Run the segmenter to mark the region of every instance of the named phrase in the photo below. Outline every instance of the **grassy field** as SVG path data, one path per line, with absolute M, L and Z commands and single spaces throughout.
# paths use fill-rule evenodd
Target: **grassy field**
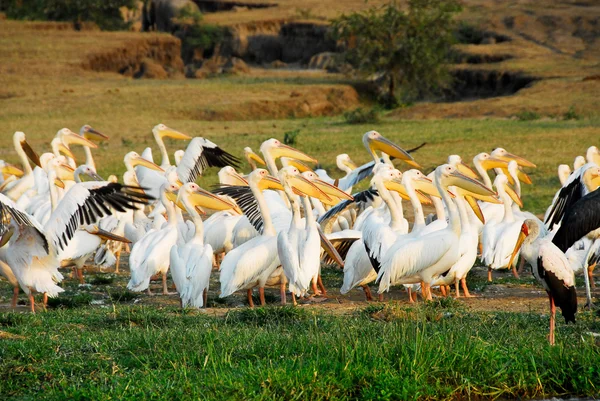
M 480 297 L 468 300 L 436 299 L 433 303 L 406 304 L 405 293 L 395 288 L 386 303 L 367 304 L 359 290 L 340 297 L 341 272 L 327 269 L 323 274 L 331 296 L 325 300 L 294 308 L 273 306 L 246 310 L 243 294 L 219 300 L 217 274 L 213 274 L 207 311 L 179 310 L 176 296 L 152 297 L 126 292 L 127 262 L 121 275 L 108 275 L 88 267 L 85 288 L 68 279 L 62 284 L 68 293 L 52 302 L 48 312 L 30 315 L 22 305 L 10 312 L 11 287 L 0 280 L 0 399 L 439 399 L 538 398 L 554 396 L 600 396 L 600 319 L 596 313 L 580 311 L 577 324 L 565 326 L 558 317 L 557 347 L 548 346 L 546 339 L 548 321 L 546 296 L 529 274 L 518 281 L 501 272 L 490 285 L 478 268 L 469 277 L 469 286 Z M 62 126 L 77 130 L 86 122 L 111 137 L 94 152 L 100 175 L 123 173 L 122 159 L 127 151 L 154 147 L 150 128 L 161 122 L 188 134 L 207 137 L 239 157 L 245 145 L 257 149 L 263 140 L 299 129 L 296 147 L 318 158 L 323 166 L 332 171 L 336 154 L 348 153 L 357 164 L 370 160 L 361 142 L 362 133 L 374 128 L 406 149 L 427 141 L 428 145 L 413 156 L 427 173 L 455 152 L 468 162 L 475 154 L 501 146 L 536 163 L 539 168 L 528 171 L 534 184 L 523 188 L 525 209 L 542 214 L 559 185 L 556 170 L 558 163 L 570 164 L 591 145 L 600 145 L 600 116 L 596 102 L 600 94 L 600 79 L 583 80 L 599 72 L 595 47 L 570 35 L 550 31 L 538 20 L 546 14 L 557 16 L 567 7 L 564 18 L 593 17 L 597 7 L 559 2 L 512 1 L 509 5 L 480 0 L 465 1 L 465 16 L 515 38 L 507 43 L 462 46 L 467 52 L 483 54 L 510 53 L 514 58 L 491 65 L 472 65 L 468 68 L 522 71 L 544 79 L 512 96 L 450 103 L 421 103 L 386 114 L 375 124 L 349 125 L 340 114 L 355 107 L 373 107 L 368 99 L 358 97 L 347 77 L 316 71 L 253 69 L 246 75 L 199 79 L 137 80 L 114 73 L 88 71 L 81 66 L 91 53 L 110 51 L 156 34 L 59 30 L 51 24 L 0 21 L 0 159 L 16 162 L 11 137 L 15 130 L 24 131 L 38 153 L 48 151 L 51 138 Z M 364 1 L 304 1 L 278 0 L 279 7 L 209 15 L 208 22 L 231 25 L 256 21 L 306 19 L 319 22 L 349 10 L 366 7 Z M 199 181 L 206 188 L 217 182 L 214 168 Z M 185 148 L 186 142 L 167 141 L 169 152 Z M 278 303 L 276 291 L 268 290 L 267 302 Z M 563 115 L 572 108 L 577 118 L 566 120 Z M 323 105 L 337 108 L 321 117 Z

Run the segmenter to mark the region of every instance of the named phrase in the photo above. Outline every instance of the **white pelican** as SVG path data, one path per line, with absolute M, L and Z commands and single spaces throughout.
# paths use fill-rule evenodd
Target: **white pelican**
M 88 140 L 104 141 L 109 139 L 109 137 L 92 128 L 91 126 L 86 124 L 82 126 L 78 134 Z M 91 148 L 88 146 L 84 146 L 84 152 L 86 157 L 85 164 L 91 167 L 95 171 L 97 171 L 95 163 L 91 152 Z
M 194 236 L 182 246 L 172 246 L 170 252 L 170 267 L 173 280 L 180 295 L 182 307 L 190 306 L 200 308 L 206 305 L 206 298 L 209 285 L 210 274 L 212 269 L 213 251 L 211 244 L 204 244 L 204 229 L 201 217 L 196 208 L 198 206 L 217 210 L 221 209 L 226 210 L 235 207 L 225 200 L 209 192 L 202 190 L 196 183 L 187 183 L 178 190 L 177 203 L 183 205 L 193 221 L 195 228 Z
M 599 149 L 595 146 L 591 146 L 587 149 L 586 154 L 586 159 L 588 163 L 594 163 L 599 166 L 600 166 L 600 153 Z
M 571 173 L 571 170 L 568 164 L 560 164 L 558 167 L 558 175 L 561 186 L 564 186 L 568 178 Z
M 23 193 L 34 186 L 35 181 L 33 174 L 33 170 L 29 162 L 29 158 L 37 165 L 41 164 L 38 157 L 26 140 L 25 133 L 18 131 L 13 134 L 13 145 L 23 167 L 24 174 L 21 178 L 7 184 L 3 189 L 3 193 L 10 198 L 16 201 Z
M 19 208 L 6 196 L 0 195 L 1 232 L 7 232 L 9 222 L 14 231 L 5 254 L 5 261 L 11 268 L 24 292 L 29 296 L 32 312 L 35 312 L 33 296 L 34 292 L 44 293 L 52 298 L 64 290 L 55 284 L 62 280 L 62 275 L 58 272 L 59 262 L 58 254 L 69 245 L 80 225 L 93 224 L 100 218 L 112 213 L 112 210 L 123 210 L 148 201 L 134 189 L 113 183 L 88 182 L 77 184 L 71 188 L 52 214 L 49 220 L 43 227 L 31 216 Z
M 259 167 L 257 167 L 257 163 L 261 165 L 266 166 L 266 164 L 264 160 L 249 147 L 245 147 L 244 150 L 244 155 L 247 161 L 251 168 L 251 172 L 252 171 Z
M 457 208 L 447 191 L 448 186 L 457 186 L 471 192 L 483 195 L 494 195 L 492 191 L 479 182 L 464 175 L 451 165 L 446 164 L 436 168 L 435 184 L 448 209 L 449 221 L 448 227 L 425 236 L 421 236 L 411 241 L 405 242 L 399 241 L 384 255 L 378 277 L 380 283 L 379 294 L 388 291 L 391 285 L 422 282 L 423 295 L 431 300 L 430 284 L 435 277 L 447 271 L 460 258 L 459 245 L 459 238 L 461 230 Z

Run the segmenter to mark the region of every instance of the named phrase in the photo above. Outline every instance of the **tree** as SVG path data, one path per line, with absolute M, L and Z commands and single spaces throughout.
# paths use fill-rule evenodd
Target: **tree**
M 342 16 L 332 21 L 334 37 L 345 47 L 344 55 L 347 61 L 364 74 L 383 73 L 388 77 L 387 92 L 384 101 L 388 105 L 396 103 L 395 96 L 398 86 L 402 91 L 402 97 L 408 100 L 421 98 L 428 95 L 438 93 L 449 84 L 451 78 L 447 68 L 451 46 L 454 41 L 454 14 L 461 10 L 456 0 L 409 0 L 407 10 L 405 12 L 396 1 L 392 0 L 384 6 L 371 8 L 365 11 Z

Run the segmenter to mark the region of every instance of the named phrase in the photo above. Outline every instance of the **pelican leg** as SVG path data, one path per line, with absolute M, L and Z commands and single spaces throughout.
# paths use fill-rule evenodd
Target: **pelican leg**
M 76 271 L 78 279 L 80 284 L 84 284 L 83 269 L 84 268 L 76 268 Z
M 208 290 L 205 288 L 203 291 L 203 305 L 205 309 L 207 306 L 208 294 Z
M 447 297 L 446 286 L 444 285 L 440 285 L 440 289 L 442 296 Z
M 407 289 L 408 298 L 408 302 L 411 303 L 415 303 L 415 300 L 413 298 L 413 294 L 412 287 L 409 286 Z
M 163 295 L 169 295 L 170 293 L 168 292 L 167 283 L 167 276 L 166 272 L 162 274 L 162 279 L 163 291 Z
M 297 302 L 295 293 L 292 290 L 292 301 L 294 306 L 297 306 Z
M 415 303 L 417 301 L 417 297 L 418 295 L 416 291 L 411 291 L 411 295 L 410 296 L 412 300 L 412 303 Z
M 515 265 L 513 265 L 512 268 L 512 272 L 514 277 L 518 279 L 520 278 L 519 275 L 519 274 Z
M 32 313 L 35 314 L 35 304 L 34 297 L 32 292 L 30 292 L 29 297 L 30 306 L 31 310 Z
M 121 249 L 118 250 L 115 256 L 116 256 L 115 273 L 119 273 L 120 258 L 122 250 L 122 246 Z
M 247 295 L 248 303 L 251 308 L 254 308 L 254 304 L 252 296 L 252 289 L 248 289 L 247 291 Z
M 550 318 L 550 330 L 549 339 L 550 345 L 555 345 L 555 339 L 554 335 L 555 327 L 555 314 L 556 310 L 554 301 L 550 293 L 548 293 L 549 298 L 550 302 L 550 307 L 551 311 Z
M 491 267 L 488 267 L 488 282 L 492 282 L 492 271 Z
M 456 280 L 455 283 L 456 298 L 460 298 L 460 291 L 459 284 L 459 280 Z
M 259 287 L 259 297 L 261 306 L 265 306 L 266 304 L 265 296 L 264 287 Z
M 373 299 L 371 291 L 367 284 L 362 286 L 362 287 L 364 291 L 366 298 L 367 301 L 373 301 Z
M 327 293 L 327 292 L 322 281 L 321 275 L 319 273 L 317 280 L 318 285 L 321 291 L 321 295 L 326 295 Z
M 384 296 L 381 292 L 381 294 L 378 294 L 378 300 L 379 302 L 383 302 L 384 300 Z
M 317 287 L 317 283 L 316 280 L 313 279 L 311 283 L 311 287 L 313 292 L 313 295 L 316 296 L 320 294 L 320 292 Z
M 13 292 L 13 296 L 12 300 L 11 305 L 13 309 L 16 308 L 17 304 L 19 291 L 19 287 L 17 286 L 18 287 L 14 287 Z
M 588 267 L 587 272 L 588 274 L 591 287 L 592 288 L 596 288 L 595 282 L 593 276 L 593 272 L 595 268 L 596 264 L 597 263 L 595 263 Z
M 43 305 L 45 311 L 48 303 L 48 295 L 45 291 L 43 294 Z
M 282 281 L 280 285 L 280 291 L 281 301 L 281 305 L 286 305 L 287 300 L 286 299 L 286 294 L 285 285 L 286 285 L 285 281 Z
M 466 282 L 466 278 L 463 278 L 459 281 L 461 281 L 462 289 L 463 287 L 464 296 L 467 298 L 476 297 L 472 295 L 469 292 Z
M 151 291 L 149 285 L 147 289 L 147 294 L 148 296 L 152 296 L 153 294 Z

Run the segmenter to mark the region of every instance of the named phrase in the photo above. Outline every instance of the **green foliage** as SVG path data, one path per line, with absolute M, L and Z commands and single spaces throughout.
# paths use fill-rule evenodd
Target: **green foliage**
M 375 123 L 379 122 L 379 117 L 377 111 L 373 108 L 368 110 L 359 107 L 357 109 L 344 113 L 343 116 L 346 123 L 351 124 L 358 124 Z
M 454 41 L 454 14 L 461 10 L 457 1 L 433 0 L 409 0 L 408 11 L 404 11 L 399 4 L 393 0 L 381 7 L 373 7 L 365 11 L 342 16 L 332 21 L 334 37 L 346 45 L 345 56 L 347 61 L 360 71 L 366 74 L 385 72 L 387 80 L 387 98 L 395 98 L 396 86 L 401 87 L 403 99 L 415 99 L 439 92 L 449 84 L 450 78 L 447 67 L 451 45 Z M 388 100 L 387 104 L 394 104 Z
M 576 111 L 574 107 L 574 105 L 571 105 L 567 112 L 566 111 L 563 115 L 563 119 L 566 120 L 577 120 L 581 119 L 581 115 L 579 115 Z
M 62 307 L 65 308 L 75 308 L 87 305 L 89 305 L 93 298 L 91 294 L 86 292 L 79 292 L 65 291 L 57 297 L 48 299 L 48 306 L 56 308 Z
M 102 30 L 122 30 L 128 28 L 128 24 L 123 21 L 121 13 L 119 9 L 122 7 L 132 9 L 136 7 L 136 0 L 29 0 L 25 1 L 21 0 L 3 0 L 3 6 L 8 17 L 13 19 L 34 20 L 62 21 L 73 22 L 76 27 L 82 22 L 95 22 Z
M 115 279 L 114 275 L 110 274 L 97 274 L 99 275 L 94 275 L 89 281 L 90 284 L 95 285 L 106 285 L 111 284 L 113 283 Z
M 300 129 L 295 129 L 297 130 L 288 131 L 284 133 L 284 137 L 283 140 L 284 144 L 291 146 L 295 145 L 296 144 L 296 140 L 299 134 L 300 134 Z
M 541 116 L 537 112 L 528 110 L 523 110 L 516 114 L 517 119 L 521 121 L 531 121 L 540 119 Z
M 180 11 L 176 21 L 180 29 L 174 34 L 182 40 L 182 56 L 186 62 L 193 58 L 195 53 L 199 51 L 201 54 L 208 53 L 212 53 L 215 47 L 222 41 L 225 34 L 225 29 L 218 26 L 202 23 L 202 15 L 197 9 L 190 7 L 183 7 Z

